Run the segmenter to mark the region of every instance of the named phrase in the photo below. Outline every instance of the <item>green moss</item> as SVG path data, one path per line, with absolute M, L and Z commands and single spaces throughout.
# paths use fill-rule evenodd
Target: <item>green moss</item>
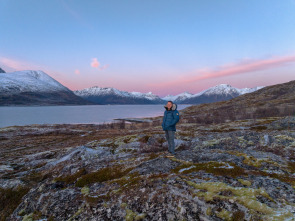
M 89 187 L 85 186 L 81 189 L 81 193 L 84 195 L 89 195 L 90 190 Z
M 211 173 L 215 175 L 228 176 L 235 177 L 243 175 L 247 175 L 247 174 L 244 169 L 230 162 L 222 163 L 224 162 L 208 161 L 210 162 L 200 163 L 186 163 L 182 164 L 171 170 L 171 172 L 177 173 L 188 174 L 193 172 L 204 171 L 208 173 Z
M 114 183 L 116 183 L 121 186 L 120 187 L 121 189 L 120 188 L 119 192 L 125 189 L 129 189 L 132 186 L 134 186 L 140 183 L 140 181 L 144 180 L 146 178 L 142 176 L 137 172 L 133 172 L 135 173 L 132 173 L 120 178 L 112 180 L 111 182 Z
M 246 186 L 251 186 L 251 182 L 247 180 L 239 179 L 237 180 L 242 184 Z
M 137 141 L 138 137 L 138 135 L 134 134 L 131 135 L 119 136 L 112 139 L 115 144 L 120 146 L 120 145 L 128 143 Z
M 223 200 L 227 200 L 231 199 L 235 201 L 249 209 L 252 213 L 256 213 L 258 215 L 262 214 L 263 217 L 268 219 L 271 218 L 277 218 L 274 220 L 279 220 L 283 218 L 288 217 L 291 215 L 289 211 L 282 211 L 282 210 L 269 207 L 267 205 L 260 202 L 257 199 L 258 196 L 263 196 L 273 201 L 273 200 L 264 189 L 260 188 L 259 189 L 247 188 L 233 187 L 221 182 L 194 183 L 194 182 L 186 180 L 187 184 L 199 190 L 200 190 L 197 194 L 198 197 L 203 198 L 207 201 L 212 201 L 216 198 Z M 224 191 L 231 191 L 233 195 L 229 196 L 219 195 Z M 223 214 L 224 215 L 228 214 L 225 211 Z M 243 214 L 235 214 L 235 216 L 241 215 Z
M 248 145 L 248 141 L 244 139 L 244 136 L 239 136 L 241 137 L 237 137 L 238 143 L 239 141 L 239 146 L 244 147 L 246 147 Z
M 142 220 L 146 217 L 146 214 L 144 213 L 139 213 L 141 214 L 137 214 L 135 217 L 135 221 Z
M 16 208 L 20 203 L 22 198 L 25 194 L 27 194 L 30 189 L 26 187 L 21 187 L 21 186 L 15 189 L 6 189 L 0 188 L 0 219 L 1 221 L 6 219 Z
M 265 126 L 252 126 L 251 128 L 250 126 L 250 130 L 261 131 L 265 130 L 268 128 Z
M 132 189 L 139 185 L 143 182 L 147 180 L 147 179 L 152 182 L 157 179 L 164 179 L 170 174 L 151 174 L 151 175 L 147 177 L 144 175 L 140 175 L 138 171 L 131 173 L 124 176 L 120 178 L 107 181 L 109 184 L 113 184 L 115 183 L 119 185 L 120 187 L 117 189 L 111 191 L 111 195 L 116 194 L 120 194 L 124 191 Z M 124 205 L 123 203 L 122 207 Z
M 82 204 L 82 206 L 77 210 L 79 211 L 75 211 L 77 212 L 71 217 L 66 221 L 72 221 L 73 220 L 79 215 L 83 212 L 84 208 L 84 204 Z
M 275 178 L 283 182 L 290 183 L 288 184 L 295 185 L 295 178 L 291 176 L 283 174 L 279 174 L 273 173 L 269 174 L 265 172 L 262 171 L 259 173 L 265 176 L 268 176 L 274 178 Z
M 138 137 L 136 134 L 134 135 L 135 134 L 131 135 L 119 136 L 103 140 L 97 143 L 98 144 L 105 147 L 109 147 L 110 148 L 110 152 L 114 154 L 116 150 L 118 147 L 127 143 L 133 142 L 137 141 Z
M 136 213 L 129 209 L 126 209 L 126 216 L 125 217 L 126 221 L 133 221 L 136 216 Z
M 280 221 L 291 220 L 288 218 L 292 217 L 294 218 L 293 212 L 292 214 L 289 210 L 288 212 L 286 212 L 282 214 L 279 212 L 279 213 L 272 216 L 273 219 L 272 220 Z
M 146 214 L 144 213 L 137 214 L 137 213 L 132 211 L 132 210 L 126 208 L 126 215 L 125 217 L 126 221 L 131 221 L 136 220 L 134 221 L 143 220 L 145 218 Z
M 224 209 L 222 209 L 222 211 L 216 213 L 216 216 L 222 219 L 227 221 L 231 221 L 233 220 L 232 218 L 232 214 L 228 211 Z
M 95 172 L 89 173 L 85 175 L 84 175 L 79 179 L 78 180 L 75 185 L 78 187 L 83 187 L 83 186 L 98 182 L 102 182 L 115 179 L 120 178 L 124 176 L 132 170 L 134 168 L 126 168 L 128 169 L 122 168 L 122 166 L 121 165 L 117 165 L 115 166 L 114 166 L 103 168 Z
M 264 160 L 258 159 L 252 156 L 248 156 L 247 154 L 236 151 L 227 151 L 228 153 L 233 155 L 240 156 L 244 157 L 243 163 L 247 165 L 248 165 L 256 167 L 261 167 L 261 163 L 266 161 Z
M 251 145 L 255 145 L 256 144 L 252 141 L 250 139 L 247 143 L 247 144 L 253 146 Z
M 223 143 L 227 143 L 231 141 L 233 139 L 230 137 L 226 137 L 224 138 L 218 139 L 214 139 L 206 141 L 203 141 L 202 145 L 206 147 L 210 147 Z
M 212 210 L 211 207 L 208 207 L 206 211 L 206 215 L 209 216 L 213 215 L 212 214 Z
M 24 216 L 22 220 L 23 221 L 33 221 L 33 213 L 31 213 L 29 214 Z
M 127 206 L 127 204 L 125 203 L 121 203 L 120 207 L 122 208 L 126 208 Z
M 294 141 L 295 139 L 292 137 L 285 135 L 276 135 L 275 138 L 279 140 Z
M 23 217 L 22 221 L 27 221 L 40 220 L 42 216 L 42 213 L 39 211 L 34 211 L 34 212 L 23 216 Z
M 220 140 L 216 139 L 212 139 L 214 140 L 203 141 L 202 145 L 203 143 L 203 146 L 209 146 L 210 147 L 216 145 L 220 143 Z
M 261 125 L 273 123 L 271 122 L 275 121 L 279 119 L 279 117 L 269 117 L 271 118 L 260 119 L 256 120 L 258 121 L 257 124 Z
M 22 210 L 18 212 L 19 217 L 20 216 L 24 216 L 26 212 L 25 211 L 23 208 Z
M 83 175 L 87 173 L 86 169 L 84 168 L 81 169 L 75 173 L 71 175 L 67 176 L 62 176 L 55 179 L 55 181 L 59 181 L 64 182 L 67 184 L 69 184 L 73 183 L 79 178 Z

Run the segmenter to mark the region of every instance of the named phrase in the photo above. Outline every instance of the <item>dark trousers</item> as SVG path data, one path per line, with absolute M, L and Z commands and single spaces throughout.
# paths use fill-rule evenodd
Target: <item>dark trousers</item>
M 174 137 L 175 131 L 169 130 L 167 131 L 166 129 L 165 132 L 166 139 L 168 142 L 168 150 L 170 153 L 175 154 L 175 148 Z

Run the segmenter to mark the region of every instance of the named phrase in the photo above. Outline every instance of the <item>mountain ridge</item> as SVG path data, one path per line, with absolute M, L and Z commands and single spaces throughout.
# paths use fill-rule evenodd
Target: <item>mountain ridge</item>
M 227 100 L 227 98 L 233 98 L 239 96 L 243 94 L 250 93 L 260 89 L 264 87 L 265 86 L 260 86 L 252 88 L 241 88 L 243 89 L 236 88 L 228 84 L 220 84 L 215 86 L 214 86 L 204 90 L 195 94 L 190 93 L 188 92 L 184 92 L 180 94 L 173 96 L 167 96 L 162 98 L 162 99 L 167 100 L 171 100 L 180 103 L 186 103 L 190 102 L 196 104 L 200 103 L 199 99 L 200 100 L 204 99 L 210 101 L 209 103 L 221 100 Z M 209 97 L 211 96 L 220 96 L 220 98 L 215 100 Z
M 137 103 L 142 104 L 142 103 L 155 104 L 159 104 L 163 103 L 162 99 L 158 96 L 151 93 L 153 92 L 144 93 L 138 92 L 132 92 L 122 91 L 115 88 L 109 87 L 104 87 L 92 86 L 94 87 L 86 88 L 81 90 L 77 90 L 73 91 L 76 95 L 90 101 L 95 102 L 102 104 L 133 104 Z
M 27 70 L 19 71 L 7 73 L 1 73 L 0 78 L 0 105 L 51 105 L 86 104 L 94 104 L 75 95 L 71 90 L 66 87 L 44 72 L 39 70 L 37 71 Z

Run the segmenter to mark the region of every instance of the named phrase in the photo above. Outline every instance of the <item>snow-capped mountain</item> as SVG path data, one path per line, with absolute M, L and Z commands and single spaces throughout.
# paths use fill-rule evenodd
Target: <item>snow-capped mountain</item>
M 232 87 L 231 85 L 225 84 L 220 84 L 205 90 L 197 94 L 196 95 L 196 96 L 207 95 L 207 96 L 214 95 L 228 95 L 233 96 L 238 95 L 236 96 L 240 95 L 240 94 L 237 88 Z
M 164 100 L 170 100 L 177 103 L 186 104 L 192 104 L 209 103 L 217 101 L 227 100 L 241 95 L 244 94 L 253 92 L 262 88 L 264 87 L 247 88 L 239 89 L 227 84 L 220 84 L 202 91 L 198 93 L 194 94 L 193 94 L 186 92 L 173 96 L 172 94 L 162 98 Z
M 86 88 L 81 90 L 77 90 L 73 91 L 76 95 L 83 97 L 89 96 L 106 95 L 111 94 L 121 96 L 128 96 L 129 93 L 124 91 L 121 91 L 117 89 L 109 87 L 102 88 L 97 86 L 92 86 L 94 87 Z
M 264 86 L 257 86 L 259 87 L 249 88 L 238 89 L 240 93 L 240 95 L 248 93 L 251 93 L 260 89 L 264 88 Z
M 192 96 L 193 97 L 197 97 L 203 95 L 208 95 L 206 96 L 215 95 L 226 95 L 233 96 L 233 98 L 236 94 L 238 96 L 244 94 L 253 92 L 262 88 L 263 88 L 263 86 L 252 88 L 245 88 L 239 89 L 227 84 L 220 84 L 215 86 L 200 92 Z
M 163 100 L 167 101 L 171 100 L 169 101 L 175 101 L 175 102 L 179 101 L 184 100 L 193 96 L 194 95 L 188 92 L 184 92 L 182 93 L 174 96 L 172 95 L 168 95 L 162 98 Z
M 130 94 L 138 98 L 144 98 L 150 100 L 157 100 L 162 99 L 158 96 L 151 93 L 153 92 L 144 93 L 138 92 L 130 92 Z
M 122 91 L 114 88 L 108 87 L 103 88 L 96 86 L 92 87 L 74 91 L 75 94 L 87 100 L 100 104 L 159 104 L 164 102 L 159 96 L 152 94 L 152 92 L 145 93 L 137 92 L 132 92 Z
M 93 104 L 82 99 L 74 94 L 72 91 L 57 81 L 42 71 L 27 70 L 23 71 L 19 71 L 7 73 L 0 73 L 0 105 L 34 105 L 46 105 L 57 104 Z
M 0 85 L 1 83 L 0 90 L 1 94 L 4 93 L 8 94 L 12 94 L 26 92 L 46 92 L 67 91 L 71 91 L 66 87 L 61 84 L 57 81 L 42 71 L 35 71 L 29 70 L 27 71 L 19 71 L 8 73 L 2 73 L 0 77 Z

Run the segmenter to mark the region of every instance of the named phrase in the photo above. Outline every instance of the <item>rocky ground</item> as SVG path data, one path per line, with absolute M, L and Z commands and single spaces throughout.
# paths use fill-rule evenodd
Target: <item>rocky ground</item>
M 159 121 L 108 126 L 88 125 L 34 125 L 22 127 L 12 127 L 0 128 L 0 220 L 156 220 L 295 220 L 295 117 L 277 117 L 251 120 L 228 121 L 224 123 L 201 124 L 181 122 L 177 125 L 176 144 L 177 149 L 175 158 L 166 158 L 167 143 Z

